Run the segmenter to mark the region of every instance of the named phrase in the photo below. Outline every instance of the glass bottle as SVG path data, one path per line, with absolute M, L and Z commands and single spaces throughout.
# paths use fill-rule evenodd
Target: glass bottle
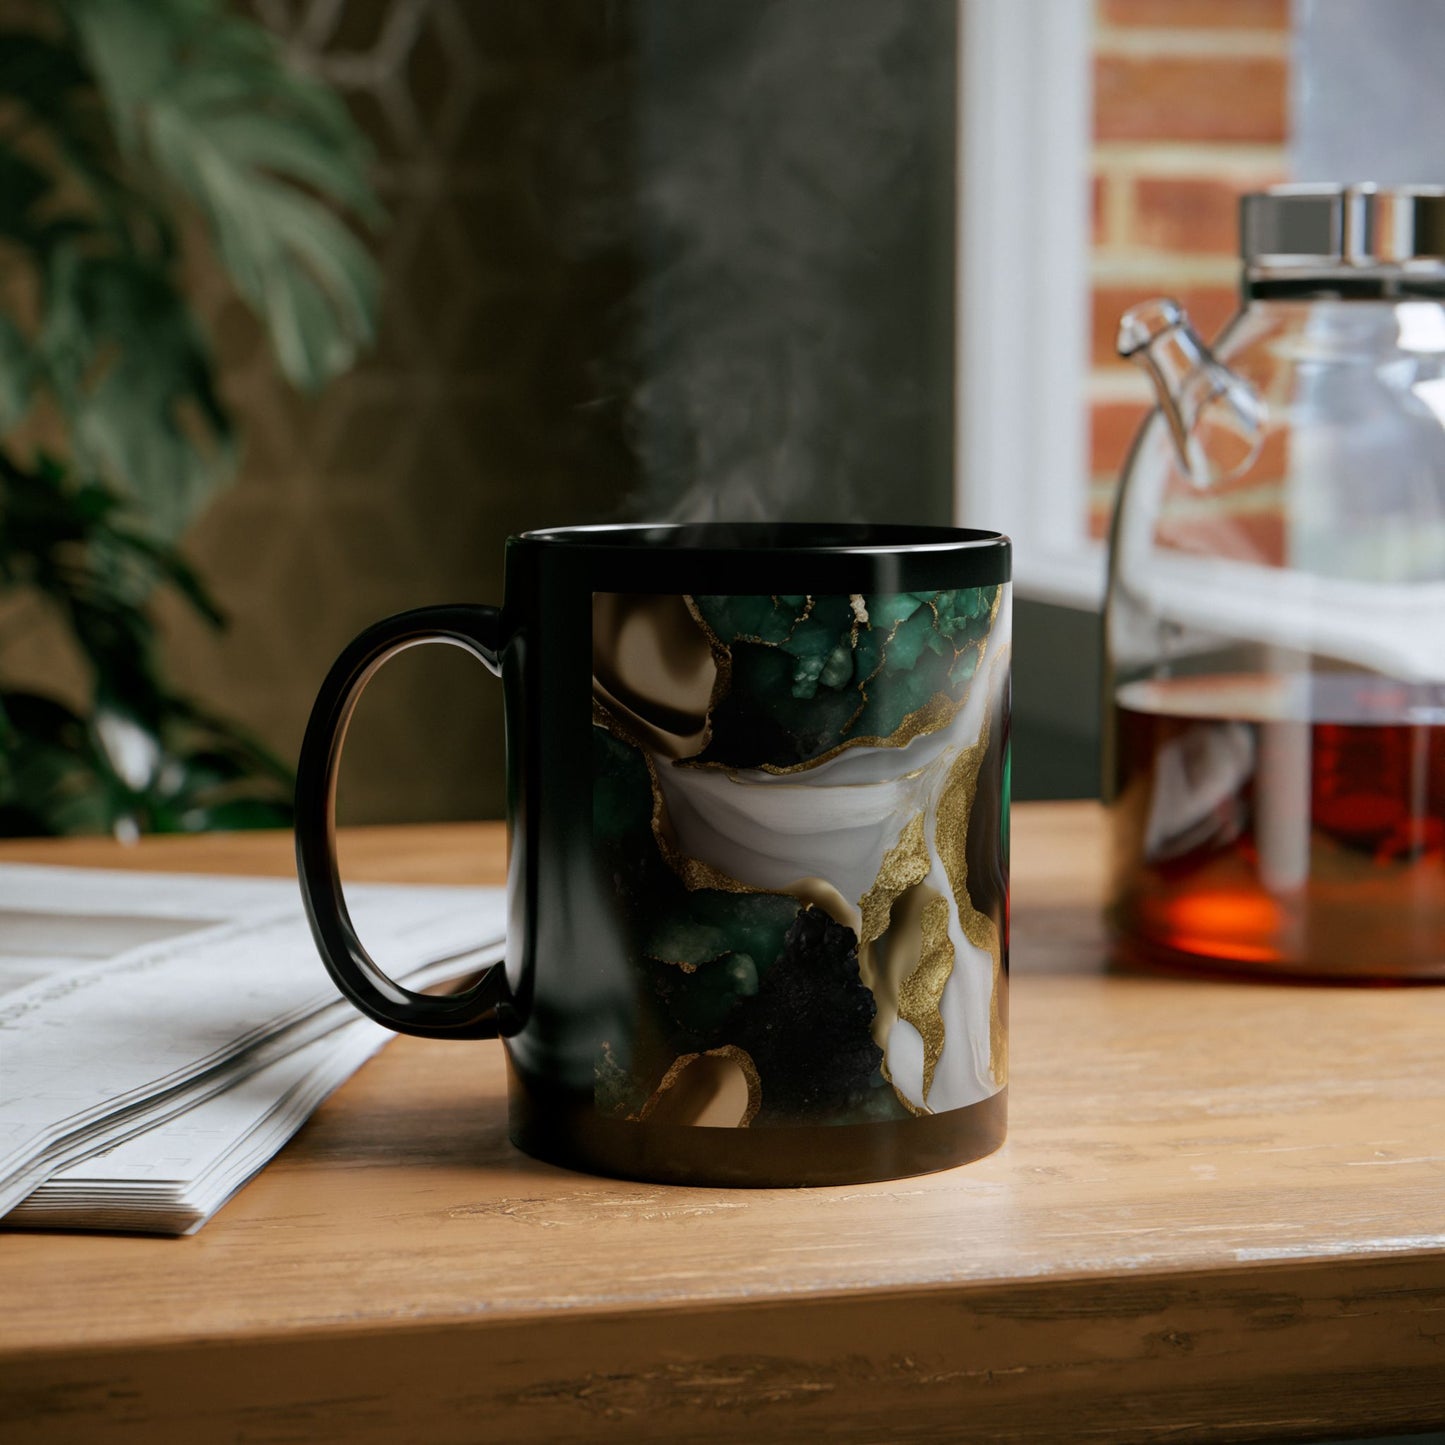
M 1353 979 L 1445 979 L 1445 191 L 1364 186 L 1277 188 L 1242 200 L 1243 306 L 1211 350 L 1176 304 L 1162 299 L 1133 308 L 1120 324 L 1119 349 L 1151 375 L 1159 404 L 1142 426 L 1124 471 L 1112 529 L 1106 624 L 1106 788 L 1114 836 L 1111 918 L 1121 956 L 1147 965 Z

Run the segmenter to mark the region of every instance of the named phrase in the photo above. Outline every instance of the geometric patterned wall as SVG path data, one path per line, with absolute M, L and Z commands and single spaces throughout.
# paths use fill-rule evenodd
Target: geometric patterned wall
M 339 87 L 376 146 L 378 187 L 391 220 L 377 240 L 385 306 L 377 353 L 319 397 L 299 397 L 281 382 L 254 323 L 211 274 L 197 275 L 196 288 L 247 448 L 239 480 L 198 522 L 186 546 L 233 621 L 219 638 L 174 611 L 168 614 L 168 661 L 177 679 L 294 757 L 315 685 L 336 653 L 365 623 L 394 610 L 441 601 L 501 600 L 501 542 L 514 530 L 616 515 L 627 491 L 627 461 L 591 370 L 606 320 L 627 283 L 625 263 L 602 245 L 579 257 L 562 249 L 556 207 L 576 205 L 576 170 L 549 194 L 557 127 L 542 123 L 595 92 L 611 93 L 620 36 L 597 0 L 539 6 L 453 0 L 254 0 L 253 11 L 283 38 L 295 57 Z M 457 650 L 421 649 L 394 660 L 369 689 L 348 742 L 340 808 L 343 821 L 400 821 L 502 814 L 500 688 Z

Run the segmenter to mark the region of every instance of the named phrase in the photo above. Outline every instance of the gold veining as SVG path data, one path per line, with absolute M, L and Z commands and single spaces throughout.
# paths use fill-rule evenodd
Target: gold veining
M 815 605 L 815 598 L 811 595 L 805 595 L 805 606 L 790 622 L 788 630 L 783 639 L 769 639 L 756 634 L 739 634 L 732 640 L 767 648 L 782 649 L 791 641 L 798 627 L 810 617 Z M 771 599 L 776 607 L 780 599 L 774 594 Z
M 850 648 L 856 652 L 860 629 L 866 626 L 871 632 L 871 623 L 864 594 L 849 594 L 848 598 L 852 618 L 850 626 Z M 857 716 L 855 711 L 853 718 Z
M 730 690 L 732 678 L 732 655 L 729 647 L 723 643 L 706 621 L 691 595 L 684 595 L 683 600 L 688 612 L 702 631 L 713 654 L 717 671 L 714 686 L 708 704 L 702 744 L 699 751 L 705 750 L 711 743 L 714 714 L 717 707 Z
M 904 981 L 898 993 L 898 1016 L 919 1031 L 924 1047 L 922 1097 L 926 1104 L 936 1067 L 944 1048 L 945 1030 L 940 1007 L 942 996 L 955 962 L 955 951 L 948 932 L 949 904 L 944 896 L 935 896 L 925 903 L 920 920 L 921 946 L 917 965 Z
M 879 1065 L 881 1075 L 892 1088 L 895 1096 L 900 1104 L 914 1117 L 928 1117 L 934 1112 L 923 1105 L 916 1104 L 901 1090 L 893 1079 L 885 1058 Z
M 724 1045 L 704 1052 L 681 1055 L 670 1065 L 656 1088 L 633 1117 L 640 1122 L 652 1119 L 674 1125 L 698 1127 L 748 1127 L 759 1112 L 762 1100 L 761 1080 L 754 1061 L 746 1051 L 734 1045 Z M 726 1092 L 729 1079 L 741 1076 L 746 1094 L 741 1113 L 732 1118 Z
M 924 883 L 932 869 L 925 834 L 925 815 L 921 811 L 903 827 L 897 843 L 885 854 L 874 882 L 860 902 L 860 977 L 875 997 L 874 1039 L 884 1049 L 896 1019 L 901 1018 L 918 1030 L 924 1046 L 922 1097 L 925 1102 L 944 1043 L 944 1027 L 939 1004 L 956 957 L 948 933 L 949 901 Z M 929 1111 L 914 1105 L 894 1084 L 896 1094 L 916 1113 Z
M 967 837 L 969 818 L 977 792 L 979 775 L 989 744 L 990 724 L 987 713 L 977 744 L 961 751 L 952 765 L 939 798 L 935 828 L 937 849 L 957 905 L 962 931 L 970 943 L 991 955 L 993 963 L 993 985 L 990 1009 L 990 1070 L 995 1083 L 1001 1087 L 1008 1081 L 1007 1035 L 1003 1026 L 1001 993 L 1003 986 L 1002 951 L 998 930 L 993 920 L 975 908 L 968 890 Z
M 880 647 L 878 660 L 870 674 L 860 681 L 858 688 L 861 700 L 854 711 L 842 726 L 841 732 L 845 734 L 851 729 L 866 708 L 869 702 L 868 685 L 879 675 L 886 663 L 888 647 L 892 644 L 900 627 L 906 619 L 898 617 L 892 624 L 882 646 Z M 868 625 L 869 632 L 873 630 L 871 618 Z M 856 630 L 854 636 L 854 645 L 856 648 Z
M 687 974 L 695 973 L 700 965 L 696 962 L 667 958 L 661 956 L 654 952 L 645 952 L 643 956 L 655 962 L 675 967 Z M 705 960 L 710 963 L 716 960 Z
M 885 853 L 874 882 L 858 904 L 861 915 L 860 945 L 871 944 L 887 931 L 893 904 L 905 891 L 925 880 L 931 867 L 924 834 L 924 815 L 921 811 L 902 828 L 896 844 Z
M 949 725 L 966 703 L 974 680 L 982 670 L 1003 594 L 1001 586 L 997 586 L 991 606 L 989 628 L 981 637 L 954 651 L 954 666 L 966 652 L 977 650 L 978 658 L 962 698 L 955 698 L 940 690 L 917 710 L 906 715 L 894 732 L 885 737 L 871 736 L 851 738 L 813 759 L 787 766 L 760 764 L 757 770 L 779 775 L 808 771 L 854 747 L 863 746 L 894 748 L 905 746 L 919 736 L 934 732 Z M 873 672 L 858 685 L 862 702 L 841 728 L 845 734 L 869 704 L 868 686 L 885 667 L 888 647 L 907 618 L 900 618 L 892 624 Z M 719 764 L 689 759 L 682 766 L 715 767 Z M 930 599 L 926 604 L 932 611 L 936 629 L 939 621 L 936 600 Z M 852 641 L 856 647 L 857 626 L 855 621 Z
M 920 812 L 904 826 L 895 845 L 885 854 L 873 884 L 860 901 L 859 977 L 874 995 L 876 1009 L 872 1032 L 875 1042 L 885 1050 L 895 1021 L 900 1017 L 917 1029 L 924 1043 L 923 1097 L 925 1101 L 944 1044 L 944 1026 L 938 1004 L 954 963 L 954 949 L 948 934 L 948 899 L 925 884 L 932 867 L 925 832 L 925 814 Z M 896 1094 L 915 1114 L 929 1110 L 915 1105 L 894 1084 Z

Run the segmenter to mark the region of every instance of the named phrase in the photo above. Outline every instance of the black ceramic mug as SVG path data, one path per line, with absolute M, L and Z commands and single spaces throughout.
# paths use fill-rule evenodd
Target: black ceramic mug
M 1004 1139 L 1007 1065 L 1010 543 L 994 533 L 908 526 L 717 525 L 581 527 L 528 533 L 507 542 L 505 605 L 422 608 L 375 624 L 344 651 L 323 684 L 303 744 L 298 777 L 296 851 L 316 945 L 337 985 L 363 1013 L 400 1031 L 430 1037 L 503 1037 L 510 1069 L 510 1137 L 528 1154 L 583 1170 L 674 1183 L 792 1185 L 856 1182 L 942 1169 L 992 1152 Z M 355 935 L 338 882 L 332 817 L 337 764 L 347 720 L 366 679 L 394 652 L 433 640 L 463 646 L 503 678 L 510 836 L 508 956 L 468 991 L 451 998 L 414 994 L 385 977 Z

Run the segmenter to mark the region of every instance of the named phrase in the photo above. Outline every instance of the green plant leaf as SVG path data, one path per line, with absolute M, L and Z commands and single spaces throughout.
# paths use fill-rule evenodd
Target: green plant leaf
M 107 703 L 155 728 L 169 714 L 189 720 L 189 714 L 174 710 L 161 683 L 154 657 L 155 635 L 145 604 L 158 582 L 175 587 L 208 621 L 219 622 L 219 612 L 184 559 L 172 547 L 131 529 L 119 498 L 98 484 L 72 485 L 61 468 L 45 459 L 41 468 L 29 473 L 0 453 L 0 582 L 31 587 L 61 614 L 92 672 L 97 707 Z
M 42 0 L 0 29 L 0 237 L 34 269 L 40 320 L 0 315 L 0 432 L 25 422 L 40 396 L 56 404 L 68 451 L 63 461 L 39 451 L 23 462 L 0 446 L 0 587 L 26 589 L 57 610 L 91 673 L 92 698 L 83 716 L 47 697 L 0 689 L 0 833 L 278 826 L 289 821 L 293 781 L 289 767 L 249 734 L 173 691 L 165 679 L 148 601 L 157 585 L 169 587 L 210 623 L 221 613 L 172 540 L 234 467 L 235 444 L 206 343 L 182 293 L 176 203 L 194 204 L 236 289 L 262 319 L 285 375 L 302 387 L 318 386 L 345 369 L 372 340 L 378 303 L 375 262 L 341 213 L 368 224 L 381 218 L 368 178 L 369 155 L 341 100 L 322 83 L 290 69 L 275 37 L 219 0 Z
M 166 698 L 160 725 L 152 729 L 131 716 L 102 707 L 91 719 L 82 718 L 55 700 L 34 694 L 0 691 L 0 836 L 141 830 L 165 832 L 288 826 L 291 820 L 293 780 L 288 769 L 259 773 L 245 741 L 233 744 L 227 723 L 211 727 L 193 704 L 181 697 Z
M 94 756 L 85 722 L 56 700 L 25 692 L 0 692 L 0 835 L 15 836 L 97 832 L 108 829 L 116 800 Z
M 219 254 L 237 289 L 264 319 L 279 363 L 293 384 L 312 390 L 348 368 L 373 339 L 378 294 L 375 262 L 330 208 L 345 208 L 364 220 L 380 214 L 366 174 L 367 151 L 336 97 L 315 81 L 288 68 L 275 40 L 254 24 L 228 15 L 216 0 L 61 0 L 108 101 L 122 145 L 142 158 L 198 206 L 210 226 Z
M 153 204 L 124 177 L 106 111 L 75 48 L 25 30 L 0 31 L 0 96 L 15 108 L 17 124 L 0 156 L 7 173 L 0 191 L 0 210 L 12 214 L 42 202 L 49 208 L 43 217 L 26 217 L 22 226 L 0 225 L 4 232 L 42 257 L 50 248 L 80 232 L 108 232 L 132 248 L 140 248 L 142 238 L 165 256 L 174 251 L 169 225 Z M 22 179 L 25 166 L 41 173 L 43 190 Z M 41 134 L 45 144 L 26 146 Z
M 137 505 L 136 512 L 158 537 L 175 538 L 233 467 L 235 450 L 229 419 L 216 394 L 210 356 L 186 306 L 163 267 L 141 258 L 121 256 L 89 257 L 76 248 L 63 248 L 56 254 L 49 278 L 47 317 L 36 347 L 71 428 L 71 440 L 82 468 L 128 490 Z
M 66 102 L 66 92 L 87 83 L 89 77 L 74 50 L 36 33 L 13 30 L 0 33 L 0 93 L 12 98 L 36 116 L 53 119 Z
M 7 431 L 21 420 L 28 409 L 34 374 L 34 364 L 29 346 L 20 331 L 8 317 L 0 313 L 0 431 Z
M 191 604 L 195 611 L 214 626 L 221 627 L 225 625 L 225 616 L 195 571 L 179 553 L 149 537 L 122 527 L 114 529 L 113 538 L 123 551 L 146 562 L 157 578 L 170 584 Z
M 0 236 L 27 246 L 32 244 L 39 228 L 32 213 L 38 202 L 51 191 L 51 179 L 46 173 L 12 150 L 0 148 Z

